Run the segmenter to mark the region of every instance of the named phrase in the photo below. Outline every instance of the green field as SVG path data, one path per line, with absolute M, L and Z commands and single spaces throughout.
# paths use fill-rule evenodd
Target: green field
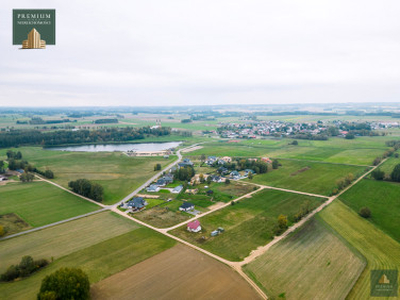
M 400 203 L 399 199 L 400 191 L 400 184 L 391 182 L 371 180 L 369 179 L 364 179 L 342 195 L 339 197 L 343 202 L 350 207 L 351 207 L 357 214 L 362 207 L 367 207 L 371 209 L 372 215 L 368 220 L 375 224 L 379 228 L 395 239 L 400 242 L 400 229 L 399 225 L 400 215 Z
M 258 193 L 253 194 L 252 198 L 244 199 L 232 206 L 229 206 L 199 219 L 202 227 L 202 231 L 198 233 L 191 233 L 187 231 L 185 226 L 175 229 L 171 233 L 207 250 L 212 252 L 229 260 L 238 261 L 249 255 L 250 251 L 258 247 L 266 244 L 274 238 L 274 228 L 276 225 L 278 216 L 281 214 L 289 216 L 289 226 L 291 223 L 291 217 L 299 211 L 301 206 L 307 201 L 310 208 L 314 208 L 321 204 L 323 199 L 289 193 L 273 190 L 265 190 Z M 215 237 L 210 237 L 210 233 L 219 227 L 223 227 L 225 232 Z
M 244 267 L 247 274 L 273 299 L 277 299 L 281 295 L 285 295 L 286 299 L 344 299 L 356 282 L 366 263 L 359 254 L 354 254 L 346 245 L 322 220 L 313 218 L 289 237 L 271 247 L 268 251 Z
M 333 189 L 336 188 L 336 181 L 345 177 L 351 172 L 356 178 L 366 171 L 366 167 L 353 166 L 324 163 L 319 163 L 303 161 L 279 160 L 282 165 L 279 169 L 270 171 L 264 174 L 255 175 L 252 180 L 246 179 L 246 181 L 271 186 L 324 195 L 330 195 Z
M 367 259 L 367 265 L 349 295 L 348 299 L 370 299 L 370 271 L 376 269 L 400 269 L 400 244 L 380 230 L 368 221 L 358 216 L 355 212 L 339 201 L 335 201 L 320 213 L 321 218 L 333 229 L 345 239 L 358 251 Z
M 159 157 L 130 157 L 118 152 L 99 152 L 95 153 L 83 152 L 69 152 L 44 150 L 38 147 L 25 147 L 18 150 L 22 152 L 24 158 L 40 169 L 44 169 L 48 168 L 54 171 L 56 177 L 53 181 L 65 187 L 68 187 L 68 181 L 84 178 L 95 181 L 104 187 L 104 204 L 112 204 L 122 199 L 150 178 L 154 173 L 154 165 L 160 163 L 164 167 L 177 158 L 173 157 L 166 159 Z M 1 150 L 0 155 L 5 154 L 6 150 Z
M 8 184 L 4 186 L 0 186 L 0 215 L 12 213 L 15 213 L 32 227 L 37 227 L 52 223 L 96 210 L 100 208 L 99 206 L 76 196 L 45 182 L 33 182 L 29 183 L 22 183 Z
M 394 168 L 397 164 L 400 164 L 400 158 L 391 157 L 389 158 L 378 168 L 385 172 L 385 173 L 389 177 L 392 172 Z
M 216 141 L 202 144 L 203 148 L 186 154 L 188 156 L 194 156 L 198 157 L 202 154 L 208 155 L 225 156 L 241 156 L 256 157 L 265 156 L 275 158 L 286 158 L 346 164 L 367 165 L 371 165 L 373 161 L 377 156 L 381 156 L 387 147 L 384 142 L 391 139 L 397 139 L 394 137 L 358 137 L 357 139 L 351 140 L 347 140 L 343 138 L 331 138 L 325 141 L 298 140 L 298 146 L 288 145 L 293 139 L 274 139 L 270 138 L 263 140 L 240 140 L 236 143 L 229 143 L 226 141 Z
M 18 263 L 23 255 L 30 255 L 36 258 L 56 259 L 48 267 L 28 278 L 17 282 L 0 284 L 0 299 L 34 299 L 39 289 L 41 281 L 45 276 L 61 267 L 80 267 L 88 274 L 91 283 L 97 282 L 111 275 L 119 272 L 131 266 L 171 247 L 176 243 L 172 240 L 147 228 L 144 228 L 129 220 L 108 212 L 89 217 L 9 240 L 0 242 L 0 252 L 2 256 L 0 268 L 1 272 L 11 264 Z

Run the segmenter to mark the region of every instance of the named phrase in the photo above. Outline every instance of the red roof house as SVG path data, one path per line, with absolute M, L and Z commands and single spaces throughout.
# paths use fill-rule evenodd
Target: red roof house
M 199 221 L 198 220 L 194 220 L 196 221 L 190 222 L 187 224 L 187 230 L 191 232 L 199 232 L 201 230 L 201 226 Z

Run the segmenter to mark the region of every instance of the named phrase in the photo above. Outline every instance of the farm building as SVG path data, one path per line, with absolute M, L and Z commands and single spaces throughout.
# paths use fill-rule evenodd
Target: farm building
M 272 163 L 272 160 L 270 158 L 266 157 L 262 157 L 261 160 L 262 162 L 271 163 Z
M 180 211 L 189 211 L 193 209 L 194 209 L 194 204 L 188 202 L 184 202 L 179 208 Z
M 201 231 L 201 226 L 199 221 L 197 220 L 194 221 L 187 224 L 187 230 L 191 232 L 197 232 Z

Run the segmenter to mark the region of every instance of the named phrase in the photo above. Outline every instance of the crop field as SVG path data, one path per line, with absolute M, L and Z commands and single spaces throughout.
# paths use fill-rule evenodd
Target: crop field
M 383 171 L 384 171 L 386 175 L 390 176 L 394 168 L 397 164 L 400 164 L 400 158 L 390 157 L 378 168 Z
M 271 170 L 267 173 L 254 176 L 251 182 L 259 184 L 283 188 L 291 189 L 299 191 L 325 195 L 330 195 L 333 189 L 337 187 L 336 181 L 345 177 L 350 173 L 354 175 L 356 179 L 365 172 L 367 167 L 362 167 L 345 165 L 341 165 L 325 163 L 319 163 L 303 161 L 282 160 L 284 159 L 278 161 L 283 165 L 276 170 Z M 250 181 L 248 178 L 246 181 Z
M 202 231 L 198 233 L 191 233 L 186 230 L 186 226 L 175 229 L 171 233 L 211 252 L 232 261 L 238 261 L 249 255 L 250 251 L 258 247 L 266 244 L 274 238 L 274 229 L 277 223 L 277 219 L 280 214 L 288 216 L 288 225 L 291 225 L 293 215 L 297 213 L 303 205 L 308 205 L 311 210 L 323 203 L 323 199 L 278 191 L 274 190 L 265 190 L 258 193 L 253 194 L 252 198 L 244 199 L 231 206 L 225 208 L 212 213 L 199 219 L 202 227 Z M 210 237 L 210 233 L 219 227 L 223 227 L 225 232 L 215 237 Z
M 36 181 L 29 183 L 23 183 L 9 184 L 0 187 L 0 215 L 13 213 L 17 215 L 33 227 L 38 227 L 72 217 L 94 211 L 100 208 L 99 206 L 60 189 L 48 183 Z
M 376 269 L 400 269 L 400 244 L 396 241 L 387 235 L 368 221 L 362 218 L 344 204 L 339 201 L 335 201 L 319 214 L 322 219 L 360 253 L 366 258 L 367 265 L 348 296 L 349 299 L 368 299 L 370 296 L 370 271 Z
M 46 268 L 28 278 L 21 281 L 0 284 L 0 298 L 5 299 L 35 299 L 43 278 L 61 267 L 79 267 L 88 274 L 91 283 L 94 283 L 125 269 L 173 246 L 174 241 L 151 230 L 140 226 L 135 223 L 111 213 L 101 213 L 96 215 L 9 240 L 0 242 L 0 250 L 2 257 L 0 268 L 2 272 L 10 265 L 18 263 L 23 255 L 30 255 L 35 258 L 45 258 L 49 260 L 53 257 L 54 261 Z
M 229 267 L 201 253 L 183 245 L 178 244 L 174 247 L 123 271 L 101 281 L 93 286 L 91 290 L 93 300 L 109 299 L 115 299 L 124 300 L 132 299 L 132 294 L 137 299 L 260 299 L 259 296 L 245 280 Z
M 40 169 L 50 168 L 55 174 L 55 178 L 53 181 L 65 187 L 68 187 L 68 181 L 84 178 L 95 181 L 104 187 L 104 204 L 111 204 L 119 201 L 150 178 L 154 173 L 154 165 L 160 163 L 164 167 L 176 158 L 165 159 L 161 157 L 128 157 L 122 153 L 112 152 L 99 152 L 95 153 L 83 152 L 69 152 L 44 150 L 38 147 L 19 148 L 25 159 Z
M 244 267 L 247 274 L 256 281 L 272 299 L 279 298 L 279 295 L 284 295 L 288 299 L 344 299 L 347 295 L 365 267 L 365 262 L 360 255 L 354 254 L 346 245 L 322 220 L 313 218 L 291 236 L 275 245 L 265 253 Z
M 370 221 L 387 234 L 400 242 L 400 229 L 399 225 L 400 211 L 400 203 L 399 199 L 400 191 L 400 184 L 398 183 L 372 180 L 368 179 L 364 179 L 342 195 L 339 197 L 343 202 L 350 207 L 351 207 L 357 214 L 362 207 L 369 207 L 373 215 L 368 220 Z
M 188 156 L 193 156 L 198 157 L 202 154 L 208 155 L 225 156 L 223 155 L 234 156 L 256 157 L 265 156 L 273 158 L 286 158 L 346 164 L 365 165 L 371 165 L 373 161 L 377 156 L 381 156 L 387 147 L 384 142 L 389 139 L 385 137 L 359 137 L 354 140 L 347 140 L 343 138 L 332 138 L 326 141 L 320 141 L 298 140 L 298 146 L 288 145 L 293 139 L 240 140 L 236 143 L 228 143 L 227 141 L 211 142 L 202 144 L 203 148 L 186 154 Z M 396 139 L 392 136 L 391 139 Z

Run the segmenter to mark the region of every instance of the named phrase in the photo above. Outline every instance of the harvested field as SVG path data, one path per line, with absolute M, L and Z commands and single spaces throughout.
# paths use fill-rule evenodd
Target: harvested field
M 227 266 L 197 251 L 180 244 L 138 264 L 112 276 L 103 280 L 92 286 L 92 299 L 96 300 L 103 299 L 182 299 L 261 299 L 249 284 L 234 271 Z
M 301 228 L 289 237 L 275 245 L 268 251 L 246 266 L 245 270 L 266 292 L 268 296 L 274 299 L 284 294 L 287 299 L 344 299 L 354 285 L 364 268 L 366 263 L 358 253 L 354 253 L 340 237 L 321 220 L 313 218 Z

